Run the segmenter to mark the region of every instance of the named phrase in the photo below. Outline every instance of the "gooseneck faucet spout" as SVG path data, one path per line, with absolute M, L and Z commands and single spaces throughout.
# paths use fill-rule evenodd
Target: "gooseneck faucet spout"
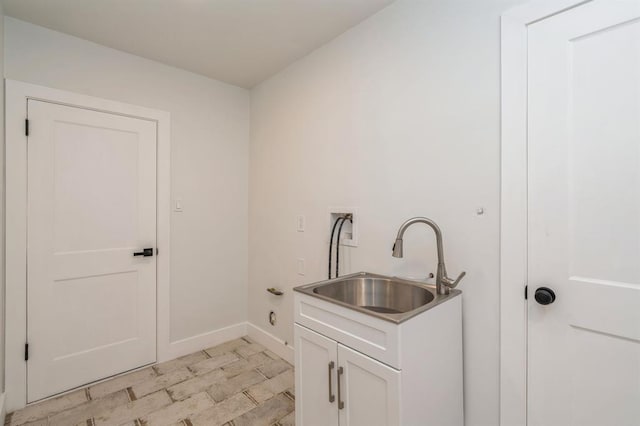
M 402 224 L 398 232 L 393 249 L 392 255 L 397 258 L 403 258 L 403 236 L 407 228 L 416 223 L 422 223 L 426 224 L 432 228 L 436 237 L 438 264 L 437 262 L 436 285 L 436 290 L 438 294 L 443 295 L 449 294 L 450 289 L 456 287 L 460 281 L 467 273 L 463 272 L 454 280 L 448 277 L 444 260 L 444 254 L 442 238 L 442 233 L 438 225 L 431 219 L 424 217 L 415 217 L 408 220 Z

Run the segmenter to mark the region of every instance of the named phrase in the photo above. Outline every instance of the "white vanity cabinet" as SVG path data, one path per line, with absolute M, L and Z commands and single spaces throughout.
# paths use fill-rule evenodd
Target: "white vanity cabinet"
M 295 324 L 296 366 L 296 400 L 301 402 L 297 405 L 296 424 L 307 425 L 355 425 L 383 426 L 396 424 L 399 417 L 399 402 L 400 380 L 401 372 L 310 330 L 302 326 Z
M 463 426 L 461 303 L 461 297 L 454 297 L 439 305 L 401 323 L 389 322 L 297 291 L 294 295 L 295 313 L 294 339 L 295 360 L 296 426 Z

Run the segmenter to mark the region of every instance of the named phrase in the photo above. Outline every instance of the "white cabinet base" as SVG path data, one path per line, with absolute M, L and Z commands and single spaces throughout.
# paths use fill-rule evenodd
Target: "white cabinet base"
M 295 293 L 296 425 L 301 426 L 420 426 L 424 425 L 445 426 L 463 426 L 463 387 L 461 297 L 455 297 L 400 324 L 394 324 L 300 293 Z

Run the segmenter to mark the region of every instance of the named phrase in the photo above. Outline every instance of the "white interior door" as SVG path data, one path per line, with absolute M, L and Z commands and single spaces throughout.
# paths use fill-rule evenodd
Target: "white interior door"
M 156 122 L 39 101 L 29 100 L 27 105 L 30 131 L 28 138 L 28 238 L 27 331 L 29 350 L 27 368 L 28 402 L 33 401 L 155 361 L 156 347 L 156 256 L 133 256 L 144 248 L 156 249 Z
M 528 418 L 530 426 L 640 425 L 640 2 L 636 0 L 595 0 L 529 26 L 529 180 L 528 339 Z M 555 292 L 556 300 L 546 306 L 543 291 L 535 299 L 536 289 L 545 286 Z

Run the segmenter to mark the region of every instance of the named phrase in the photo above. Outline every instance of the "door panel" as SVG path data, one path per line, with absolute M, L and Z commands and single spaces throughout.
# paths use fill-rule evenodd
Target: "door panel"
M 103 128 L 77 123 L 55 122 L 52 129 L 54 195 L 53 199 L 54 215 L 54 247 L 57 253 L 113 249 L 136 246 L 138 218 L 137 210 L 138 134 L 121 130 L 117 128 Z M 82 187 L 77 181 L 82 176 Z
M 296 366 L 295 371 L 296 413 L 296 424 L 311 426 L 338 426 L 338 419 L 336 371 L 338 367 L 337 346 L 336 342 L 295 323 L 294 328 Z M 329 383 L 329 375 L 331 375 L 331 390 Z M 333 368 L 329 368 L 330 363 L 333 363 Z
M 338 344 L 338 358 L 341 366 L 344 370 L 344 377 L 340 378 L 341 394 L 345 406 L 340 411 L 340 426 L 388 426 L 401 425 L 400 412 L 400 378 L 401 372 L 385 365 L 345 346 Z
M 554 289 L 557 299 L 545 307 L 529 296 L 528 420 L 530 425 L 640 425 L 640 324 L 640 2 L 628 0 L 596 0 L 534 24 L 529 27 L 529 241 L 528 275 L 529 295 L 534 296 L 536 287 L 545 286 Z
M 155 247 L 156 231 L 156 126 L 154 122 L 33 100 L 28 100 L 30 131 L 28 142 L 28 337 L 31 357 L 28 362 L 28 402 L 33 401 L 155 361 L 156 273 L 155 257 L 134 257 L 133 253 L 145 247 Z

